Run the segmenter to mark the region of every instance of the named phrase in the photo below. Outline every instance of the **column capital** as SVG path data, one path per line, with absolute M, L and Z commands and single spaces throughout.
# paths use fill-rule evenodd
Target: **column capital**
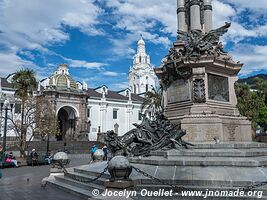
M 200 0 L 191 0 L 190 2 L 190 6 L 196 5 L 200 6 Z
M 181 12 L 186 12 L 186 11 L 185 7 L 179 7 L 177 10 L 177 14 Z
M 213 10 L 212 7 L 212 5 L 204 5 L 204 10 Z

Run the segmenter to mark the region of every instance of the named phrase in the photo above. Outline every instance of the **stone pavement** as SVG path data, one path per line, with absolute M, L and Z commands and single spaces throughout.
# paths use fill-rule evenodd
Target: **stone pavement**
M 80 198 L 64 192 L 60 190 L 52 188 L 41 188 L 41 182 L 43 178 L 49 176 L 49 166 L 37 166 L 33 167 L 29 167 L 11 168 L 2 170 L 3 176 L 0 180 L 0 200 L 44 200 L 42 199 L 51 200 L 80 200 Z M 89 155 L 70 155 L 70 161 L 71 159 L 70 167 L 86 164 L 90 161 Z

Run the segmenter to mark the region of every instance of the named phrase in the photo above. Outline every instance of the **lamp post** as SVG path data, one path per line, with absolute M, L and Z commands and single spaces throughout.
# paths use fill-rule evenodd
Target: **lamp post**
M 4 109 L 5 114 L 4 112 L 4 127 L 3 144 L 3 148 L 2 159 L 2 163 L 4 163 L 5 159 L 6 147 L 6 143 L 7 129 L 7 125 L 8 113 L 9 109 L 11 112 L 13 108 L 13 103 L 10 103 L 9 100 L 7 100 L 4 96 L 0 96 L 0 101 L 1 109 L 1 113 Z

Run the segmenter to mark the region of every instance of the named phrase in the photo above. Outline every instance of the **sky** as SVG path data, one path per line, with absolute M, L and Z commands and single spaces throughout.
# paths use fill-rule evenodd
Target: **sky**
M 127 78 L 129 69 L 132 64 L 132 58 L 136 51 L 136 44 L 142 34 L 146 43 L 147 51 L 151 58 L 152 64 L 156 67 L 160 66 L 161 61 L 176 39 L 177 22 L 176 15 L 176 0 L 44 0 L 0 0 L 0 76 L 4 77 L 22 68 L 31 68 L 35 70 L 39 80 L 51 76 L 59 64 L 64 63 L 69 64 L 71 76 L 78 81 L 85 81 L 92 88 L 106 84 L 110 89 L 119 90 L 128 87 L 128 82 Z M 230 30 L 222 39 L 226 49 L 233 56 L 234 60 L 244 62 L 244 66 L 238 77 L 245 77 L 261 73 L 267 73 L 267 0 L 213 0 L 213 17 L 214 29 L 222 26 L 226 21 L 232 23 Z

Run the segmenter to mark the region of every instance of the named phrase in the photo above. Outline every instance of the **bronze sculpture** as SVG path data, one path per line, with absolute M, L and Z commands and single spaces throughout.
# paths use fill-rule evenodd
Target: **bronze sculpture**
M 187 148 L 187 145 L 192 145 L 182 140 L 182 138 L 186 133 L 186 131 L 179 129 L 174 125 L 164 116 L 162 112 L 158 112 L 155 116 L 153 120 L 148 119 L 147 117 L 143 115 L 143 120 L 141 124 L 134 124 L 135 128 L 128 132 L 122 136 L 118 136 L 114 131 L 108 131 L 105 135 L 105 140 L 113 156 L 117 155 L 132 156 L 149 156 L 151 153 L 151 151 L 171 149 Z

